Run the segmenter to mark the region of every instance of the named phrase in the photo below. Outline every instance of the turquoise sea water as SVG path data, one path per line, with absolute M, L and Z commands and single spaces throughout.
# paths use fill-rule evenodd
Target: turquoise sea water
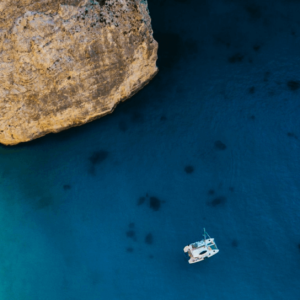
M 287 1 L 173 0 L 148 0 L 155 37 L 160 44 L 158 65 L 161 71 L 154 80 L 134 97 L 119 105 L 114 113 L 84 126 L 14 147 L 0 147 L 0 251 L 1 257 L 0 280 L 0 300 L 94 300 L 103 299 L 154 300 L 213 299 L 282 299 L 297 300 L 300 296 L 300 235 L 299 228 L 300 206 L 300 52 L 299 1 Z M 197 264 L 189 265 L 183 253 L 184 246 L 201 238 L 203 226 L 216 239 L 220 252 L 212 258 Z

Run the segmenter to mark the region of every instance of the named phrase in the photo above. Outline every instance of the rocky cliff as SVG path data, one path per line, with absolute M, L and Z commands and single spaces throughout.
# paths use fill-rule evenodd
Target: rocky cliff
M 158 44 L 153 38 L 147 4 L 145 0 L 37 0 L 1 0 L 0 5 L 0 143 L 11 145 L 31 140 L 52 132 L 56 132 L 91 121 L 112 112 L 118 103 L 130 97 L 151 80 L 157 72 L 156 62 Z

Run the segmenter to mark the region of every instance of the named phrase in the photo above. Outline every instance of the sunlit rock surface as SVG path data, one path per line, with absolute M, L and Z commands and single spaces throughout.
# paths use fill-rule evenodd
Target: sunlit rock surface
M 31 140 L 52 132 L 56 132 L 91 121 L 112 112 L 118 103 L 130 97 L 151 80 L 157 72 L 156 62 L 158 44 L 153 38 L 147 4 L 145 0 L 103 0 L 97 1 L 59 0 L 1 0 L 0 6 L 0 143 L 11 145 Z

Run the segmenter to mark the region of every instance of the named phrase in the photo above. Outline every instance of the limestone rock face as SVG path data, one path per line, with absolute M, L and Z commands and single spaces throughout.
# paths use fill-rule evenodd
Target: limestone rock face
M 158 71 L 156 65 L 158 44 L 153 38 L 147 4 L 145 0 L 13 0 L 0 0 L 0 143 L 10 145 L 31 140 L 52 132 L 56 132 L 91 121 L 112 112 L 118 103 L 125 100 L 134 94 L 152 79 Z

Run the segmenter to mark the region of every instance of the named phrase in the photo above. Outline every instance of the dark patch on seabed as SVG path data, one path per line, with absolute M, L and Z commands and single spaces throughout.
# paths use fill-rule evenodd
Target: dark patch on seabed
M 289 132 L 288 131 L 287 136 L 295 139 L 298 140 L 298 136 L 295 134 L 291 132 Z
M 145 238 L 145 243 L 151 245 L 153 242 L 153 235 L 150 233 L 148 233 Z
M 66 183 L 63 187 L 64 190 L 70 190 L 71 189 L 71 185 L 67 184 Z
M 162 201 L 156 197 L 150 197 L 150 208 L 155 211 L 156 211 L 160 210 L 161 204 L 164 201 Z
M 108 156 L 109 152 L 104 150 L 99 150 L 101 151 L 96 151 L 89 157 L 90 165 L 89 172 L 91 175 L 95 175 L 96 171 L 96 166 L 100 164 L 106 160 Z
M 134 239 L 132 240 L 136 241 L 136 235 L 135 231 L 131 229 L 132 230 L 129 230 L 126 232 L 126 236 L 129 238 Z
M 261 45 L 256 44 L 253 46 L 253 50 L 257 52 L 260 50 L 261 46 Z
M 216 149 L 219 150 L 225 150 L 227 147 L 224 143 L 218 140 L 218 142 L 217 140 L 214 144 Z
M 42 197 L 42 198 L 38 200 L 35 204 L 35 209 L 39 210 L 42 209 L 49 207 L 52 205 L 53 205 L 54 201 L 53 203 L 53 198 L 51 197 Z
M 92 165 L 94 166 L 101 163 L 102 162 L 107 158 L 108 154 L 108 152 L 106 151 L 100 150 L 102 151 L 97 151 L 92 154 L 89 159 Z
M 188 174 L 190 174 L 194 172 L 194 167 L 190 165 L 189 165 L 185 167 L 185 172 Z
M 216 192 L 212 189 L 211 188 L 208 192 L 209 195 L 214 195 L 215 193 Z
M 231 246 L 235 248 L 238 247 L 238 241 L 237 240 L 233 240 L 231 244 L 233 245 Z
M 158 198 L 154 196 L 149 196 L 147 192 L 146 196 L 143 196 L 138 199 L 137 204 L 139 206 L 147 202 L 149 203 L 149 207 L 154 211 L 159 211 L 162 203 L 165 203 L 165 201 Z
M 287 83 L 288 88 L 292 91 L 297 91 L 300 87 L 300 81 L 296 80 L 289 80 Z
M 252 21 L 253 20 L 258 20 L 261 16 L 262 15 L 261 11 L 261 7 L 256 4 L 252 3 L 253 4 L 247 4 L 245 5 L 245 9 L 249 15 Z
M 227 198 L 223 196 L 219 196 L 208 202 L 207 203 L 208 205 L 213 207 L 220 206 L 225 204 L 227 200 Z
M 249 89 L 249 94 L 254 94 L 255 92 L 255 87 L 254 86 L 250 88 Z
M 233 55 L 228 58 L 228 61 L 231 63 L 239 63 L 243 61 L 244 57 L 245 56 L 239 53 L 237 53 Z

